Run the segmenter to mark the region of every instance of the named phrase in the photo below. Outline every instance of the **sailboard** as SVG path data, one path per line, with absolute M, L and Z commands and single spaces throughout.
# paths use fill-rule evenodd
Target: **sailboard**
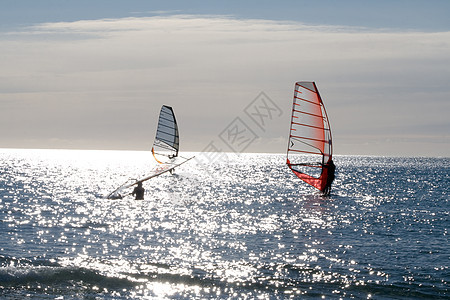
M 149 174 L 137 179 L 130 179 L 116 189 L 107 196 L 107 199 L 121 199 L 127 194 L 127 190 L 137 184 L 146 181 L 170 171 L 192 159 L 194 157 L 187 158 L 179 156 L 179 134 L 177 122 L 172 107 L 163 105 L 160 112 L 156 134 L 151 151 L 153 157 L 157 163 L 156 167 L 149 171 Z
M 327 186 L 328 177 L 334 176 L 334 168 L 331 175 L 328 168 L 332 162 L 332 138 L 329 120 L 321 97 L 315 82 L 297 82 L 295 86 L 291 119 L 290 131 L 287 150 L 287 165 L 298 178 L 325 193 Z

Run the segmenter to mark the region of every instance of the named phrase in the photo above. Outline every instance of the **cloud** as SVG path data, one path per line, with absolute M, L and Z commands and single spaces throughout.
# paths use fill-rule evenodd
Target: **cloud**
M 444 137 L 450 126 L 447 120 L 450 70 L 450 32 L 411 32 L 375 31 L 362 28 L 322 26 L 310 26 L 294 22 L 242 19 L 220 16 L 173 15 L 175 16 L 92 20 L 40 24 L 20 31 L 1 34 L 2 54 L 0 77 L 0 106 L 9 108 L 0 112 L 2 135 L 42 141 L 29 147 L 45 147 L 46 140 L 74 140 L 61 146 L 81 148 L 100 147 L 102 140 L 108 149 L 116 142 L 117 148 L 146 149 L 152 141 L 158 112 L 162 104 L 172 105 L 180 121 L 183 146 L 190 150 L 199 150 L 198 145 L 212 141 L 263 90 L 284 112 L 283 116 L 267 130 L 258 134 L 262 140 L 272 141 L 287 134 L 294 82 L 302 80 L 316 81 L 324 99 L 332 124 L 337 152 L 342 154 L 398 154 L 399 149 L 390 147 L 390 142 L 385 139 L 374 153 L 363 145 L 389 133 L 393 138 L 408 135 L 414 136 L 418 127 L 423 128 L 417 137 L 424 145 L 416 148 L 418 156 L 429 153 L 429 139 L 419 137 L 428 135 Z M 267 151 L 284 151 L 285 143 L 267 143 Z M 261 142 L 249 151 L 265 151 Z M 338 142 L 352 139 L 350 147 Z M 22 129 L 34 127 L 27 136 Z M 435 125 L 443 130 L 428 130 Z M 439 150 L 433 154 L 440 155 L 447 152 Z M 3 141 L 3 146 L 9 146 L 8 141 Z

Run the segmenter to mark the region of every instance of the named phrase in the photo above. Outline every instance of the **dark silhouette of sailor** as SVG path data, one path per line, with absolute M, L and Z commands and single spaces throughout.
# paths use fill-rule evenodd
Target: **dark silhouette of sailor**
M 331 190 L 331 186 L 335 178 L 335 166 L 332 159 L 330 159 L 329 163 L 324 166 L 328 169 L 328 175 L 326 185 L 324 189 L 323 194 L 327 196 L 330 194 Z
M 135 187 L 132 193 L 132 195 L 135 195 L 135 200 L 144 200 L 144 194 L 145 190 L 142 186 L 142 182 L 138 182 L 138 183 L 137 187 Z

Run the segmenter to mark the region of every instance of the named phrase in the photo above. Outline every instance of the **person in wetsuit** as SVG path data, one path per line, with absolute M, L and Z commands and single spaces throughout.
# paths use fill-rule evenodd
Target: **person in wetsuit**
M 331 190 L 331 186 L 335 178 L 335 168 L 336 168 L 331 158 L 330 160 L 325 166 L 328 170 L 328 175 L 326 185 L 324 189 L 323 194 L 327 196 L 330 194 Z
M 144 194 L 145 190 L 142 186 L 142 182 L 138 182 L 138 183 L 137 187 L 135 187 L 132 193 L 132 195 L 135 195 L 135 200 L 144 200 Z

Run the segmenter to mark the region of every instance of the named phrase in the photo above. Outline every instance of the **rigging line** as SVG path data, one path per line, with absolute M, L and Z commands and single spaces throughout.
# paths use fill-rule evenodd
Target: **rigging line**
M 319 103 L 314 102 L 306 99 L 295 96 L 294 97 L 295 99 L 299 99 L 299 100 L 303 101 L 316 105 L 321 106 L 321 104 Z M 301 104 L 294 103 L 294 104 L 299 105 Z
M 293 166 L 302 166 L 311 167 L 318 168 L 322 168 L 322 164 L 319 163 L 315 164 L 304 163 L 298 164 L 292 164 L 292 163 L 288 165 Z
M 296 112 L 312 116 L 320 118 L 325 119 L 322 115 L 318 115 L 310 113 L 300 111 L 293 109 L 293 112 Z

